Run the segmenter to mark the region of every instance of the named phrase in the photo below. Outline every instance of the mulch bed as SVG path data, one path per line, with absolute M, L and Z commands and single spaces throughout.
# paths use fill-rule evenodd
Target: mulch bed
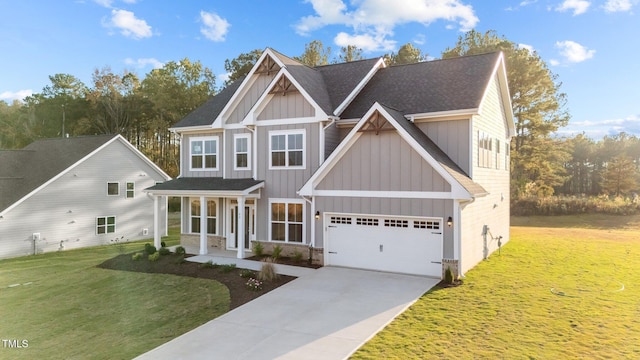
M 97 266 L 106 269 L 150 273 L 156 273 L 169 274 L 199 278 L 212 279 L 224 284 L 229 290 L 231 299 L 230 304 L 230 310 L 242 305 L 274 289 L 287 283 L 296 278 L 291 276 L 280 275 L 276 281 L 263 283 L 262 290 L 256 291 L 248 289 L 246 285 L 248 278 L 244 278 L 240 276 L 241 269 L 237 268 L 225 273 L 220 267 L 214 268 L 206 268 L 197 263 L 187 261 L 180 263 L 178 255 L 172 254 L 162 256 L 156 261 L 149 261 L 145 255 L 142 259 L 136 261 L 132 260 L 132 254 L 122 254 L 106 261 Z

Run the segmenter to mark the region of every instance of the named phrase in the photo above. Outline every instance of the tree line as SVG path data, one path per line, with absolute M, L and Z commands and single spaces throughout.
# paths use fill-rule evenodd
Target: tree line
M 216 79 L 212 71 L 200 62 L 186 59 L 165 63 L 162 68 L 152 70 L 141 79 L 132 72 L 115 73 L 108 67 L 95 70 L 88 86 L 71 74 L 56 74 L 49 77 L 50 83 L 41 92 L 10 104 L 0 101 L 0 149 L 20 148 L 39 138 L 120 133 L 171 176 L 177 176 L 179 167 L 179 140 L 169 131 L 170 127 L 217 92 Z M 440 55 L 443 59 L 501 50 L 505 54 L 511 99 L 516 122 L 516 134 L 511 143 L 512 197 L 567 195 L 629 195 L 638 190 L 640 157 L 640 139 L 623 133 L 594 141 L 583 134 L 562 138 L 555 136 L 557 130 L 568 123 L 570 117 L 566 107 L 566 94 L 561 92 L 561 83 L 538 54 L 521 47 L 492 31 L 481 33 L 472 30 L 461 36 L 453 47 L 448 48 Z M 362 50 L 355 46 L 341 47 L 336 55 L 319 41 L 313 41 L 305 45 L 304 53 L 294 59 L 312 67 L 364 59 Z M 226 86 L 247 74 L 262 54 L 261 48 L 225 60 L 224 66 L 228 76 L 222 87 Z M 388 66 L 427 61 L 429 56 L 409 43 L 383 56 Z

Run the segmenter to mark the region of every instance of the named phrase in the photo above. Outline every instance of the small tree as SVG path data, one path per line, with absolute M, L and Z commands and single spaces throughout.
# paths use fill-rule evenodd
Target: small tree
M 603 172 L 602 187 L 603 191 L 609 194 L 618 196 L 629 192 L 637 187 L 638 173 L 635 165 L 629 157 L 622 155 L 617 155 L 611 162 L 607 163 L 604 173 Z

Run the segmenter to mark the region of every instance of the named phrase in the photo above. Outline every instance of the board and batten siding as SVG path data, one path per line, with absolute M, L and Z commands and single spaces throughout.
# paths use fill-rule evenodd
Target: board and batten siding
M 318 154 L 319 149 L 320 129 L 317 123 L 305 123 L 307 124 L 260 126 L 256 127 L 257 145 L 258 149 L 255 163 L 257 167 L 257 180 L 265 180 L 265 186 L 261 191 L 261 198 L 257 203 L 257 218 L 256 230 L 258 240 L 268 239 L 269 213 L 269 199 L 290 199 L 301 200 L 297 192 L 320 166 Z M 289 131 L 292 130 L 302 130 L 305 134 L 305 169 L 269 169 L 270 161 L 269 136 L 270 131 Z M 307 243 L 310 238 L 310 225 L 311 217 L 309 204 L 305 201 L 305 236 Z
M 337 126 L 335 122 L 324 130 L 324 159 L 327 159 L 331 154 L 337 147 L 343 138 L 342 138 L 340 130 Z
M 334 213 L 370 214 L 392 216 L 401 216 L 434 217 L 443 219 L 444 258 L 452 258 L 454 250 L 453 237 L 453 229 L 446 226 L 446 219 L 453 213 L 453 200 L 447 199 L 409 199 L 387 198 L 353 197 L 330 197 L 320 196 L 315 198 L 316 205 L 316 209 L 322 213 L 329 212 Z M 324 246 L 323 236 L 324 232 L 323 216 L 318 220 L 313 219 L 316 223 L 315 231 L 316 247 L 320 248 Z
M 317 186 L 318 190 L 353 190 L 376 191 L 422 191 L 449 192 L 451 187 L 438 172 L 427 162 L 395 131 L 384 131 L 377 135 L 372 132 L 363 132 L 352 146 Z
M 264 109 L 257 115 L 257 120 L 264 120 L 281 119 L 315 117 L 315 110 L 311 104 L 307 101 L 301 93 L 296 92 L 294 93 L 287 93 L 285 96 L 277 94 L 271 96 Z
M 184 177 L 222 177 L 223 171 L 223 167 L 227 159 L 224 158 L 225 154 L 225 138 L 222 131 L 209 131 L 208 132 L 192 133 L 183 135 L 180 146 L 181 176 Z M 201 171 L 191 171 L 190 168 L 191 161 L 190 156 L 190 140 L 201 137 L 214 137 L 212 136 L 218 137 L 218 156 L 217 160 L 218 164 L 218 170 L 216 171 L 207 170 Z
M 510 239 L 510 173 L 509 168 L 505 166 L 505 147 L 509 140 L 508 136 L 507 119 L 499 88 L 499 81 L 496 76 L 491 83 L 482 106 L 480 114 L 473 117 L 472 140 L 473 152 L 473 180 L 482 186 L 487 190 L 488 195 L 476 198 L 474 202 L 463 207 L 461 214 L 461 238 L 463 243 L 461 256 L 462 260 L 461 269 L 464 273 L 498 248 L 498 242 L 497 237 L 502 236 L 502 245 Z M 478 167 L 478 132 L 483 132 L 492 138 L 493 144 L 492 155 L 494 159 L 491 167 Z M 500 144 L 500 152 L 498 157 L 496 149 L 496 139 Z M 495 166 L 496 157 L 500 164 Z M 490 230 L 485 234 L 485 226 Z
M 244 120 L 244 119 L 274 78 L 275 77 L 275 73 L 267 75 L 267 74 L 254 75 L 256 78 L 243 94 L 239 94 L 238 100 L 229 116 L 225 120 L 225 124 L 237 124 Z
M 471 143 L 469 137 L 469 119 L 462 120 L 448 120 L 438 121 L 416 122 L 416 125 L 440 148 L 467 174 L 470 174 L 471 167 L 470 154 L 470 149 Z
M 141 191 L 165 179 L 122 143 L 116 140 L 5 214 L 0 221 L 0 258 L 23 256 L 38 253 L 72 249 L 90 246 L 110 244 L 116 238 L 123 242 L 149 238 L 153 238 L 153 199 Z M 116 216 L 116 233 L 96 234 L 96 219 L 100 216 Z M 107 182 L 119 182 L 119 196 L 107 196 Z M 126 198 L 126 182 L 135 182 L 135 198 Z M 164 217 L 160 216 L 160 230 L 165 231 Z M 33 233 L 40 233 L 40 240 L 33 242 Z M 166 213 L 166 208 L 162 202 L 160 212 Z M 147 235 L 143 235 L 143 229 L 147 229 Z

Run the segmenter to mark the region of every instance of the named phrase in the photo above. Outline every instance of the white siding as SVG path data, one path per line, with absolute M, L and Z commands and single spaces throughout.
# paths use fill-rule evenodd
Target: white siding
M 133 240 L 153 238 L 153 199 L 141 191 L 146 188 L 165 180 L 162 176 L 117 140 L 10 211 L 0 221 L 0 258 L 33 254 L 34 250 L 33 233 L 40 233 L 41 239 L 35 243 L 37 253 L 71 249 L 89 246 L 108 244 L 114 239 Z M 116 233 L 96 235 L 96 220 L 97 216 L 116 216 Z M 120 182 L 120 196 L 107 196 L 107 182 Z M 126 182 L 135 182 L 135 198 L 126 198 Z M 159 226 L 163 233 L 165 228 L 164 222 Z M 148 234 L 143 236 L 143 229 L 148 229 Z M 162 211 L 166 213 L 166 208 L 162 205 Z M 164 221 L 164 217 L 160 215 L 160 220 Z
M 481 114 L 473 118 L 472 140 L 473 166 L 473 180 L 481 185 L 488 191 L 488 195 L 477 199 L 472 203 L 464 207 L 461 214 L 462 263 L 461 268 L 464 273 L 498 248 L 497 239 L 492 239 L 490 235 L 486 234 L 486 250 L 484 229 L 486 224 L 494 238 L 502 235 L 502 244 L 506 243 L 509 239 L 510 211 L 510 171 L 504 167 L 504 144 L 508 142 L 505 110 L 502 105 L 497 76 L 492 82 L 482 107 Z M 478 166 L 478 131 L 488 134 L 493 140 L 493 156 L 495 160 L 495 140 L 499 139 L 501 146 L 502 165 L 497 169 L 495 165 L 489 168 Z

